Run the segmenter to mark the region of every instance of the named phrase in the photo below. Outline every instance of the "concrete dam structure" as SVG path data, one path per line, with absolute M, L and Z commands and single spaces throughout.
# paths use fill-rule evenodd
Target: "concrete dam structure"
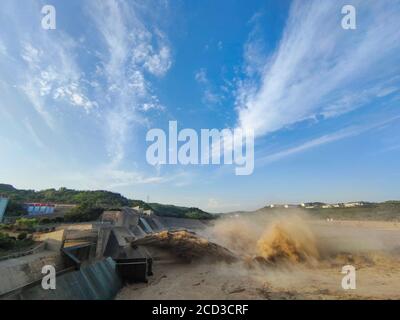
M 120 289 L 122 285 L 121 280 L 117 274 L 115 268 L 115 262 L 109 258 L 94 263 L 77 270 L 64 273 L 57 276 L 57 286 L 55 290 L 44 290 L 39 283 L 34 285 L 19 289 L 3 297 L 3 299 L 22 300 L 105 300 L 112 299 Z
M 5 276 L 0 276 L 0 285 L 3 289 L 0 293 L 0 299 L 59 300 L 98 300 L 113 299 L 125 283 L 136 282 L 147 282 L 147 278 L 153 274 L 152 267 L 154 261 L 160 262 L 164 259 L 171 259 L 158 251 L 153 250 L 141 245 L 131 245 L 136 241 L 150 235 L 164 230 L 183 229 L 200 229 L 206 227 L 200 221 L 185 219 L 159 217 L 151 213 L 125 207 L 118 211 L 105 211 L 102 216 L 100 222 L 62 227 L 58 230 L 52 233 L 41 235 L 40 239 L 46 245 L 46 249 L 38 255 L 33 255 L 6 261 L 0 262 L 0 274 Z M 41 268 L 48 263 L 56 268 L 56 290 L 46 290 L 42 288 L 42 277 Z M 12 267 L 7 269 L 7 264 Z

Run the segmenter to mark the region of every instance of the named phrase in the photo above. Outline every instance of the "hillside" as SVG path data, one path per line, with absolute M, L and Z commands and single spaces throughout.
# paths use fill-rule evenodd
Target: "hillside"
M 315 216 L 324 219 L 329 218 L 345 220 L 400 220 L 400 201 L 386 201 L 388 202 L 376 203 L 371 203 L 365 206 L 361 207 L 349 208 L 345 208 L 309 209 L 306 211 Z
M 343 207 L 335 208 L 328 208 L 316 207 L 311 209 L 297 208 L 291 208 L 287 209 L 283 208 L 275 208 L 265 207 L 255 211 L 259 213 L 278 214 L 285 212 L 292 212 L 298 210 L 300 210 L 314 217 L 323 219 L 332 218 L 338 220 L 383 220 L 389 221 L 400 220 L 400 201 L 387 201 L 379 203 L 365 202 L 365 206 L 347 208 Z
M 166 205 L 155 203 L 151 203 L 149 204 L 148 204 L 156 214 L 162 216 L 175 217 L 180 218 L 178 217 L 183 217 L 197 219 L 209 219 L 213 217 L 211 214 L 204 211 L 198 208 L 192 207 L 188 208 L 186 207 L 182 207 L 171 205 Z
M 22 203 L 37 202 L 47 202 L 57 204 L 74 204 L 87 207 L 88 206 L 100 209 L 117 209 L 126 206 L 134 207 L 139 206 L 144 209 L 150 209 L 160 216 L 165 216 L 182 218 L 205 219 L 209 219 L 213 217 L 210 213 L 205 212 L 197 208 L 177 207 L 177 206 L 154 203 L 149 204 L 141 200 L 132 200 L 125 197 L 118 193 L 103 190 L 91 191 L 80 191 L 66 188 L 54 189 L 50 189 L 39 191 L 17 189 L 10 185 L 6 184 L 0 184 L 0 194 L 9 198 L 10 202 L 5 215 L 11 216 L 24 214 L 22 207 Z

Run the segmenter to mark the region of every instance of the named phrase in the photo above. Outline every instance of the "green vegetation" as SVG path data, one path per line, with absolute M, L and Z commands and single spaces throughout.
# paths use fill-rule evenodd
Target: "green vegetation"
M 15 245 L 15 239 L 11 237 L 10 238 L 7 234 L 0 232 L 0 250 L 8 250 L 12 249 Z
M 20 233 L 17 237 L 17 238 L 10 236 L 6 233 L 2 232 L 0 232 L 0 255 L 7 255 L 10 251 L 15 252 L 13 251 L 21 250 L 33 244 L 33 240 L 29 237 L 28 237 L 27 233 Z
M 20 233 L 17 237 L 17 240 L 22 240 L 26 239 L 28 234 L 25 232 Z
M 24 209 L 21 203 L 18 202 L 12 199 L 10 199 L 7 206 L 6 215 L 11 212 L 13 216 L 17 216 L 24 215 L 26 211 Z
M 60 204 L 72 204 L 81 205 L 83 206 L 76 210 L 72 210 L 69 215 L 69 222 L 76 218 L 76 221 L 81 221 L 86 217 L 96 216 L 96 214 L 88 212 L 88 206 L 95 208 L 100 208 L 109 210 L 113 208 L 117 208 L 130 205 L 130 200 L 117 193 L 114 193 L 106 191 L 79 191 L 63 188 L 57 189 L 49 189 L 40 191 L 28 190 L 19 190 L 9 185 L 4 184 L 0 184 L 0 194 L 4 195 L 10 199 L 6 212 L 6 216 L 19 216 L 27 214 L 22 205 L 25 203 L 34 202 L 45 202 Z M 78 217 L 80 212 L 82 212 L 83 216 L 82 218 Z M 55 220 L 49 221 L 47 222 L 61 222 Z
M 325 208 L 319 207 L 307 209 L 300 208 L 291 208 L 287 209 L 283 208 L 274 208 L 266 207 L 259 210 L 256 212 L 264 212 L 270 214 L 278 214 L 300 210 L 314 217 L 323 219 L 332 218 L 338 220 L 372 220 L 389 221 L 400 220 L 400 201 L 387 201 L 380 203 L 367 203 L 365 202 L 363 206 L 355 207 L 341 207 Z M 317 203 L 322 206 L 323 204 Z
M 3 230 L 7 230 L 9 227 L 10 226 L 2 223 L 0 223 L 0 231 Z
M 15 225 L 16 229 L 19 230 L 26 230 L 30 231 L 34 229 L 37 225 L 38 223 L 37 219 L 24 218 L 20 218 L 16 220 Z
M 63 223 L 65 221 L 64 217 L 57 217 L 55 218 L 44 218 L 39 220 L 39 224 L 42 225 L 50 224 Z
M 12 192 L 16 190 L 12 185 L 6 184 L 1 184 L 0 182 L 0 190 L 3 192 Z
M 134 207 L 138 206 L 146 210 L 153 210 L 157 215 L 173 217 L 197 219 L 210 219 L 214 216 L 197 208 L 180 207 L 171 205 L 166 205 L 155 203 L 149 203 L 139 200 L 131 200 L 126 198 L 120 194 L 107 191 L 78 191 L 65 188 L 55 189 L 49 189 L 40 191 L 28 190 L 19 190 L 10 185 L 4 184 L 0 184 L 0 193 L 11 199 L 6 211 L 6 216 L 20 216 L 26 213 L 22 206 L 24 203 L 35 202 L 46 202 L 58 204 L 73 204 L 78 206 L 67 213 L 64 218 L 66 222 L 80 222 L 96 220 L 104 210 L 117 210 L 124 206 Z M 52 220 L 45 218 L 39 223 L 44 224 L 48 224 L 61 221 Z
M 193 208 L 182 207 L 171 205 L 166 205 L 155 203 L 150 203 L 149 205 L 156 215 L 163 216 L 194 219 L 212 219 L 214 215 L 201 210 L 202 209 L 191 207 Z
M 64 220 L 67 222 L 81 222 L 97 220 L 100 216 L 104 210 L 104 208 L 96 206 L 89 202 L 88 202 L 81 204 L 73 209 L 64 216 Z
M 93 205 L 100 207 L 108 208 L 126 206 L 130 204 L 130 200 L 124 197 L 120 194 L 107 191 L 78 191 L 65 188 L 55 189 L 49 189 L 40 191 L 28 190 L 19 190 L 9 185 L 4 184 L 0 184 L 0 194 L 4 195 L 10 199 L 10 202 L 7 208 L 6 214 L 10 216 L 16 216 L 24 214 L 25 212 L 22 207 L 22 203 L 37 202 L 45 202 L 61 204 L 81 204 L 89 202 Z
M 153 210 L 154 212 L 154 209 L 147 203 L 141 200 L 130 200 L 130 206 L 132 207 L 136 207 L 138 206 L 144 210 Z
M 327 218 L 331 218 L 339 220 L 383 220 L 381 221 L 390 220 L 400 220 L 400 202 L 396 205 L 392 205 L 385 202 L 383 203 L 371 204 L 363 207 L 345 208 L 308 209 L 305 211 L 316 217 L 325 219 Z

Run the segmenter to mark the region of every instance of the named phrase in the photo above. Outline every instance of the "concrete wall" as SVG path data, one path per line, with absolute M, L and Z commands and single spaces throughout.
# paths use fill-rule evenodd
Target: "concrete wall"
M 44 251 L 39 253 L 13 259 L 5 260 L 0 262 L 0 294 L 7 292 L 35 281 L 42 277 L 41 270 L 44 265 L 52 265 L 56 266 L 56 269 L 61 269 L 63 264 L 60 254 L 58 252 Z
M 46 249 L 48 250 L 57 251 L 61 249 L 61 247 L 64 235 L 64 230 L 62 229 L 63 230 L 58 230 L 53 232 L 40 234 L 37 235 L 33 238 L 37 241 L 44 242 L 46 243 Z
M 85 267 L 83 267 L 78 271 L 74 271 L 66 273 L 56 278 L 56 290 L 44 290 L 40 284 L 32 288 L 23 291 L 7 299 L 30 300 L 106 300 L 113 299 L 122 286 L 122 283 L 115 270 L 115 264 L 111 257 Z

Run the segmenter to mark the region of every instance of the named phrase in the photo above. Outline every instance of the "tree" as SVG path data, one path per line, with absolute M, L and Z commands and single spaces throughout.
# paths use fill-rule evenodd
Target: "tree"
M 69 212 L 65 215 L 64 220 L 70 222 L 84 222 L 96 220 L 98 219 L 104 210 L 102 207 L 99 207 L 94 204 L 89 202 L 86 202 L 76 207 Z
M 30 230 L 34 228 L 38 223 L 39 222 L 35 219 L 23 218 L 21 218 L 16 220 L 15 225 L 18 228 L 16 229 L 25 230 Z
M 26 214 L 26 210 L 24 209 L 22 204 L 14 200 L 9 200 L 6 210 L 6 215 L 9 216 L 21 216 Z

